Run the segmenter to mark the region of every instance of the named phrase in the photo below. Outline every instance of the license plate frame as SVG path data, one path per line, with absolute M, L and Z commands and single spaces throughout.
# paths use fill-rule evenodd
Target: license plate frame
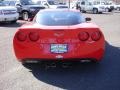
M 53 53 L 60 54 L 69 52 L 68 51 L 68 44 L 51 44 L 50 47 L 50 52 Z

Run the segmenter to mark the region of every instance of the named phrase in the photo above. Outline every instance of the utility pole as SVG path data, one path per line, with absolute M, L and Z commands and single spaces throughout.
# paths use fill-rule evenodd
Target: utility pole
M 70 0 L 68 1 L 69 5 L 69 10 L 70 8 Z

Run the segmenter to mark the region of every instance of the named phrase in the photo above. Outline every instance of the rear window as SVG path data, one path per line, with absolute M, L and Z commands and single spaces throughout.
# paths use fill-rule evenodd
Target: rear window
M 36 22 L 42 25 L 53 26 L 62 26 L 71 25 L 75 25 L 85 22 L 85 18 L 80 14 L 80 12 L 65 11 L 42 11 L 44 12 L 40 12 L 37 14 L 36 21 Z

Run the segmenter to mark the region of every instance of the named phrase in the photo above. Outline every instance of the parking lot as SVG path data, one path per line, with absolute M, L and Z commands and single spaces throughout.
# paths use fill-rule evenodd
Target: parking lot
M 25 68 L 21 63 L 17 61 L 13 51 L 12 42 L 13 37 L 18 27 L 19 27 L 25 23 L 27 22 L 19 20 L 16 24 L 0 24 L 0 90 L 59 90 L 63 89 L 76 90 L 120 90 L 120 12 L 116 12 L 114 13 L 94 14 L 84 14 L 85 16 L 90 17 L 92 18 L 92 22 L 93 22 L 100 26 L 101 29 L 105 36 L 106 42 L 106 50 L 105 55 L 103 59 L 99 64 L 85 63 L 78 64 L 73 66 L 69 68 L 63 68 L 59 67 L 47 69 L 42 68 L 38 65 L 34 65 L 29 68 Z

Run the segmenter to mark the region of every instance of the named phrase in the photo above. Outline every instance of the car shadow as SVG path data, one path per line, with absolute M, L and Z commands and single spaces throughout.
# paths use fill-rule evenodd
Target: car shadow
M 39 64 L 35 65 L 31 65 L 30 68 L 30 72 L 32 72 L 34 77 L 39 80 L 45 83 L 58 87 L 64 89 L 73 90 L 77 89 L 75 90 L 120 90 L 120 85 L 119 87 L 120 81 L 120 47 L 115 47 L 107 43 L 106 44 L 106 50 L 105 55 L 103 59 L 100 63 L 84 63 L 74 64 L 72 67 L 68 68 L 63 68 L 59 67 L 47 69 L 41 67 Z
M 5 22 L 0 23 L 0 27 L 13 27 L 14 28 L 19 27 L 26 23 L 26 21 L 19 20 L 15 23 Z

